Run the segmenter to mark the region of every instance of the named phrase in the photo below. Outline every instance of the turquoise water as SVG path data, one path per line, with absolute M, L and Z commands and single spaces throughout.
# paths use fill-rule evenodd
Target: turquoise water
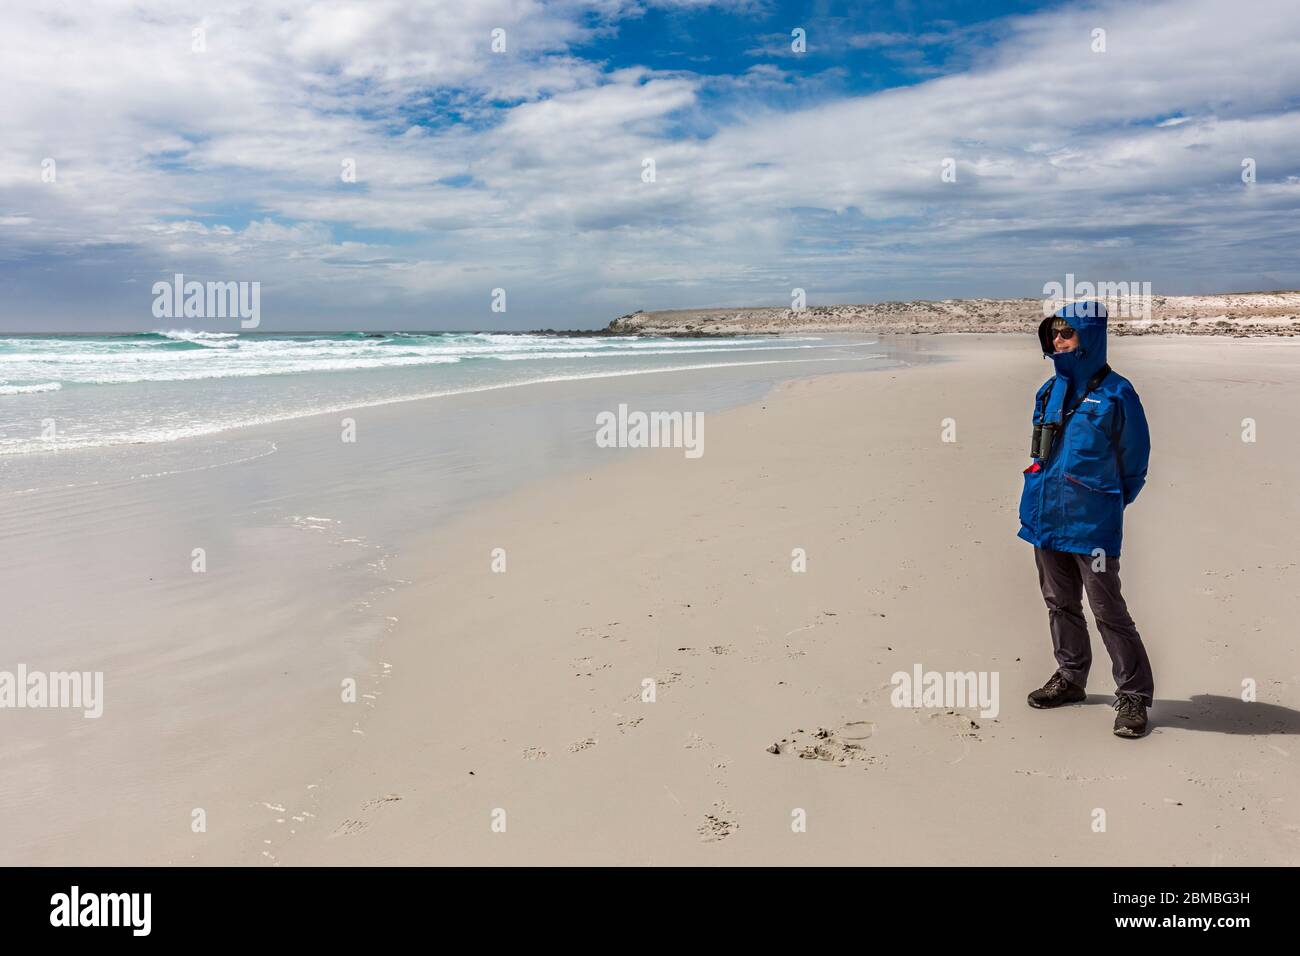
M 537 383 L 735 366 L 806 364 L 809 370 L 873 358 L 874 339 L 815 336 L 689 339 L 478 333 L 416 333 L 258 334 L 178 330 L 124 335 L 31 335 L 0 338 L 0 457 L 117 445 L 162 443 L 325 412 Z

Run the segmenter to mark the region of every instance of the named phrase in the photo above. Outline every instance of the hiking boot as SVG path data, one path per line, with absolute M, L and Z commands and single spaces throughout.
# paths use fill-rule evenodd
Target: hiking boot
M 1147 708 L 1140 696 L 1133 694 L 1118 694 L 1114 706 L 1117 712 L 1112 732 L 1117 736 L 1131 738 L 1140 738 L 1146 734 L 1148 725 Z
M 1030 693 L 1027 699 L 1029 706 L 1040 709 L 1052 708 L 1068 704 L 1083 702 L 1087 696 L 1084 688 L 1071 683 L 1058 672 L 1053 675 L 1043 687 Z

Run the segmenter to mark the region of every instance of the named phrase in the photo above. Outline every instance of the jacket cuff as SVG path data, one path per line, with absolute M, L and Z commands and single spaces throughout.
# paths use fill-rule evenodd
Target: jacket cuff
M 1134 501 L 1145 484 L 1145 480 L 1127 481 L 1123 481 L 1123 501 L 1126 506 Z

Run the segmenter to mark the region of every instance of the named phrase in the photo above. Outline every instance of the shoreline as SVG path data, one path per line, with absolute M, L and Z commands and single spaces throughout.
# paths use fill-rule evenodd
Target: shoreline
M 872 344 L 851 333 L 824 333 L 824 359 L 795 354 L 808 346 L 784 346 L 769 336 L 770 345 L 749 347 L 742 343 L 725 358 L 728 348 L 682 349 L 679 354 L 659 351 L 642 356 L 675 363 L 634 368 L 601 368 L 599 364 L 554 374 L 477 383 L 447 383 L 441 388 L 422 382 L 408 382 L 394 394 L 382 378 L 410 371 L 399 367 L 318 369 L 249 375 L 215 375 L 175 381 L 78 382 L 15 386 L 17 392 L 4 398 L 0 410 L 12 417 L 0 419 L 0 439 L 7 423 L 30 430 L 26 445 L 11 447 L 0 441 L 0 466 L 10 461 L 56 453 L 74 453 L 108 447 L 164 447 L 246 429 L 405 403 L 511 390 L 528 385 L 644 377 L 661 373 L 721 371 L 731 368 L 756 368 L 819 362 L 870 361 L 887 355 L 854 352 Z M 105 389 L 103 400 L 124 400 L 134 389 L 140 399 L 149 398 L 143 387 L 157 391 L 178 387 L 197 390 L 232 387 L 242 379 L 250 387 L 306 389 L 311 381 L 345 391 L 359 388 L 349 380 L 370 374 L 378 376 L 377 382 L 368 382 L 369 390 L 309 407 L 289 407 L 238 420 L 208 420 L 181 428 L 125 433 L 112 436 L 94 435 L 69 441 L 63 433 L 55 443 L 36 433 L 34 423 L 52 418 L 75 419 L 85 412 L 74 403 L 89 395 L 88 389 Z M 753 358 L 733 359 L 738 352 L 754 352 Z M 436 366 L 415 366 L 418 373 Z M 264 333 L 271 338 L 282 337 L 284 333 Z
M 270 807 L 289 806 L 338 749 L 361 737 L 357 722 L 382 690 L 382 667 L 371 673 L 372 654 L 394 625 L 380 601 L 405 583 L 392 564 L 418 534 L 438 535 L 449 520 L 545 476 L 575 482 L 608 454 L 590 446 L 596 412 L 620 396 L 647 408 L 681 403 L 707 413 L 763 395 L 775 380 L 829 367 L 799 363 L 571 380 L 533 391 L 508 389 L 353 410 L 359 442 L 343 444 L 333 412 L 160 446 L 122 448 L 126 469 L 114 477 L 115 448 L 67 454 L 68 481 L 53 481 L 47 455 L 38 489 L 0 499 L 0 530 L 13 545 L 0 560 L 0 596 L 9 608 L 3 655 L 41 670 L 104 671 L 107 701 L 104 718 L 85 722 L 42 711 L 9 712 L 0 754 L 22 785 L 0 789 L 0 839 L 8 862 L 159 863 L 269 861 L 243 837 Z M 143 467 L 137 455 L 160 450 L 170 462 L 200 458 L 198 468 Z M 198 807 L 213 820 L 207 836 L 189 835 L 186 819 Z M 356 680 L 356 703 L 340 702 L 340 679 Z M 45 597 L 51 580 L 76 601 L 51 602 Z M 194 547 L 204 550 L 204 574 L 193 573 Z M 143 808 L 130 797 L 143 789 L 152 795 Z M 892 353 L 882 342 L 862 353 Z M 302 823 L 280 815 L 289 830 Z

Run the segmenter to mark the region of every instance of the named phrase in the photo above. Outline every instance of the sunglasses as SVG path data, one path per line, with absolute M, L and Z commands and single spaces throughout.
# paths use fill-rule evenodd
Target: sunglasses
M 1074 338 L 1075 334 L 1075 329 L 1070 328 L 1061 329 L 1055 330 L 1053 334 L 1054 338 L 1057 337 L 1067 340 Z

